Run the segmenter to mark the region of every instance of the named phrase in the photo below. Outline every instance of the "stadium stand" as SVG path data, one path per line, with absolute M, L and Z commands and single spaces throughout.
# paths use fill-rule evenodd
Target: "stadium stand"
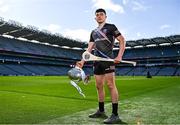
M 67 38 L 65 38 L 58 34 L 52 34 L 47 31 L 41 31 L 37 28 L 33 26 L 29 26 L 25 27 L 19 23 L 11 20 L 7 22 L 0 18 L 0 75 L 66 75 L 68 71 L 75 62 L 81 59 L 81 54 L 87 48 L 87 43 L 81 42 Z M 124 55 L 123 59 L 137 61 L 137 66 L 135 67 L 125 64 L 118 64 L 117 66 L 116 75 L 133 76 L 145 76 L 148 72 L 154 76 L 180 76 L 180 35 L 173 35 L 175 36 L 162 37 L 158 37 L 150 39 L 146 39 L 136 40 L 127 41 L 127 48 Z M 87 63 L 84 68 L 85 72 L 89 74 L 93 74 L 92 67 L 92 63 Z M 114 48 L 115 55 L 118 53 L 117 44 L 115 44 L 115 50 Z

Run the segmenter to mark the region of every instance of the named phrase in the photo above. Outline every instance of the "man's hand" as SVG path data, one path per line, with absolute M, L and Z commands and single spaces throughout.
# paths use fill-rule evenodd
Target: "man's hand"
M 86 61 L 82 60 L 77 62 L 76 61 L 76 66 L 82 69 L 84 65 L 84 62 Z
M 122 61 L 122 56 L 117 56 L 114 60 L 114 62 L 115 64 L 120 63 L 121 59 Z
M 84 65 L 85 61 L 83 60 L 76 62 L 76 66 L 82 69 Z M 90 52 L 91 52 L 94 46 L 94 42 L 91 42 L 91 40 L 88 44 L 88 46 L 87 51 Z

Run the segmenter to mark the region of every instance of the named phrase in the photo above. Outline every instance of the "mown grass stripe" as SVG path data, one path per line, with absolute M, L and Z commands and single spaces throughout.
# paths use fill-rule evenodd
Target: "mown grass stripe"
M 127 100 L 123 100 L 119 102 L 121 111 L 120 109 L 119 113 L 122 119 L 129 124 L 180 124 L 180 101 L 177 99 L 180 98 L 180 92 L 179 94 L 180 88 L 180 84 L 179 86 L 171 87 L 155 91 L 154 92 L 148 93 L 128 99 Z M 88 118 L 88 114 L 92 113 L 97 110 L 95 109 L 87 109 L 89 110 L 78 112 L 73 114 L 58 118 L 50 120 L 42 123 L 49 124 L 95 124 L 99 124 L 103 123 L 103 119 L 92 119 Z M 111 115 L 111 103 L 105 104 L 105 108 L 107 112 L 107 114 Z

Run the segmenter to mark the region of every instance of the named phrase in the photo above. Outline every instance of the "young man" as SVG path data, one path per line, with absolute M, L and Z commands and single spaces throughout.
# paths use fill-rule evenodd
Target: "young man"
M 119 97 L 115 82 L 115 63 L 119 63 L 122 59 L 123 54 L 125 49 L 125 42 L 124 38 L 118 30 L 114 24 L 110 24 L 106 23 L 106 11 L 103 9 L 97 9 L 95 13 L 95 20 L 96 20 L 98 24 L 98 28 L 92 31 L 90 38 L 90 40 L 88 46 L 87 51 L 91 52 L 93 48 L 94 50 L 94 54 L 97 56 L 107 58 L 113 58 L 115 62 L 104 62 L 102 61 L 94 62 L 94 74 L 96 82 L 97 94 L 98 92 L 99 109 L 93 114 L 89 115 L 90 118 L 107 118 L 107 119 L 104 120 L 104 123 L 110 124 L 123 122 L 119 119 L 118 112 L 118 97 Z M 105 115 L 104 104 L 104 100 L 105 96 L 104 89 L 104 84 L 106 81 L 110 92 L 112 104 L 112 114 L 108 119 L 106 114 Z M 120 49 L 118 55 L 114 59 L 113 51 L 113 47 L 115 38 L 119 41 Z M 76 65 L 81 68 L 82 68 L 84 64 L 84 60 L 80 60 Z

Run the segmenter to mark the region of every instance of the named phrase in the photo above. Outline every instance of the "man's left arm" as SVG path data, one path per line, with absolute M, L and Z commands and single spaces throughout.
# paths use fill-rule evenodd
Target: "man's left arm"
M 118 40 L 119 44 L 119 51 L 117 56 L 114 60 L 114 63 L 120 63 L 120 62 L 122 59 L 125 49 L 126 43 L 124 37 L 121 35 L 120 35 L 115 38 Z

